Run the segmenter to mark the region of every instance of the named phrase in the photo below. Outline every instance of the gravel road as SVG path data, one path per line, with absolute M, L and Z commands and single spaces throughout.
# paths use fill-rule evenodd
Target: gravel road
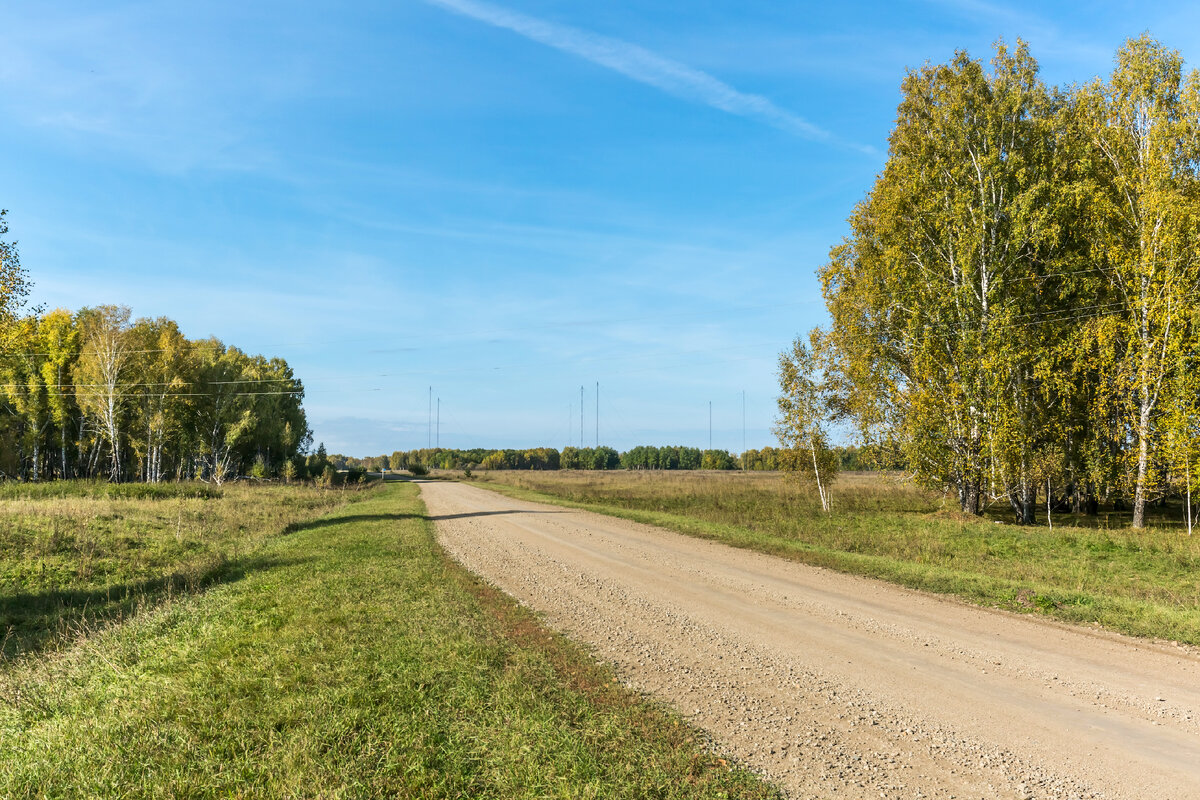
M 516 500 L 463 483 L 424 481 L 421 492 L 444 546 L 460 563 L 542 614 L 549 625 L 592 647 L 597 657 L 613 664 L 624 683 L 669 703 L 710 736 L 716 747 L 764 775 L 794 798 L 1200 798 L 1200 655 L 1191 649 L 995 611 L 729 547 L 614 518 Z

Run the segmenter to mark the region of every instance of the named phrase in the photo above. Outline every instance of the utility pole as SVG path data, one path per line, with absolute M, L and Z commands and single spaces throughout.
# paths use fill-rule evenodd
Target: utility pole
M 596 385 L 596 395 L 595 399 L 596 405 L 595 421 L 596 435 L 596 447 L 599 448 L 599 384 L 597 380 Z

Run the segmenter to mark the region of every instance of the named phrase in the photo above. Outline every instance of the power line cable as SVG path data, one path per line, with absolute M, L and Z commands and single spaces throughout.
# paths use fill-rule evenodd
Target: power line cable
M 189 386 L 202 385 L 221 385 L 300 382 L 298 378 L 252 378 L 246 379 L 219 381 L 181 381 L 181 385 Z M 75 389 L 102 388 L 108 384 L 101 383 L 75 383 L 73 384 L 43 384 L 40 388 Z M 177 384 L 174 380 L 167 382 L 145 382 L 119 383 L 123 387 L 142 387 L 173 386 Z M 11 383 L 7 384 L 0 384 L 0 388 L 9 388 L 28 387 L 28 383 Z
M 304 390 L 293 390 L 291 391 L 259 392 L 233 392 L 220 394 L 220 398 L 251 396 L 285 396 L 304 395 Z M 124 393 L 120 392 L 112 393 L 89 392 L 74 394 L 75 398 L 100 398 L 115 397 L 124 398 L 128 397 L 139 398 L 148 397 L 143 393 Z M 195 397 L 214 397 L 213 393 L 199 392 L 189 393 L 168 393 L 162 396 L 166 398 Z
M 483 338 L 516 333 L 526 333 L 530 331 L 626 324 L 634 322 L 651 322 L 669 319 L 730 317 L 748 313 L 756 313 L 766 310 L 808 305 L 816 301 L 803 300 L 784 303 L 775 303 L 727 308 L 723 311 L 692 311 L 621 318 L 601 318 L 589 320 L 568 320 L 516 327 L 488 329 L 462 334 L 454 338 L 460 341 L 471 341 Z M 378 336 L 268 343 L 259 346 L 265 349 L 350 344 L 361 342 L 378 342 Z M 219 348 L 236 349 L 244 353 L 240 348 L 219 341 L 199 340 L 188 340 L 185 347 L 200 348 Z M 140 348 L 120 351 L 127 355 L 147 354 L 169 352 L 185 348 Z M 24 355 L 52 357 L 59 354 L 29 352 Z M 93 355 L 100 351 L 88 350 L 79 353 Z M 424 344 L 424 340 L 410 339 L 415 342 Z M 448 337 L 443 337 L 441 341 L 449 341 Z

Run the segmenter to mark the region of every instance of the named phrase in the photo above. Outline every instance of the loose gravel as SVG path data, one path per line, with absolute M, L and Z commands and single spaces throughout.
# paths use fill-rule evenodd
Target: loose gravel
M 762 774 L 793 798 L 1072 798 L 1200 798 L 1200 654 L 1177 645 L 1144 641 L 983 608 L 729 547 L 602 515 L 519 501 L 465 484 L 431 480 L 422 484 L 423 497 L 446 550 L 463 565 L 542 614 L 549 625 L 592 647 L 596 657 L 612 663 L 625 684 L 669 703 L 711 738 L 711 745 Z

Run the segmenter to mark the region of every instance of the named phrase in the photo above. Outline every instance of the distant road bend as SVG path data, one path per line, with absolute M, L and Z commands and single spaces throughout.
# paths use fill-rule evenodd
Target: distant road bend
M 1200 658 L 1196 651 L 990 610 L 728 547 L 613 518 L 512 499 L 462 483 L 430 481 L 421 490 L 444 547 L 462 564 L 544 615 L 548 624 L 593 647 L 598 657 L 612 662 L 626 683 L 668 702 L 711 736 L 717 747 L 764 774 L 795 798 L 1180 798 L 1200 798 Z

